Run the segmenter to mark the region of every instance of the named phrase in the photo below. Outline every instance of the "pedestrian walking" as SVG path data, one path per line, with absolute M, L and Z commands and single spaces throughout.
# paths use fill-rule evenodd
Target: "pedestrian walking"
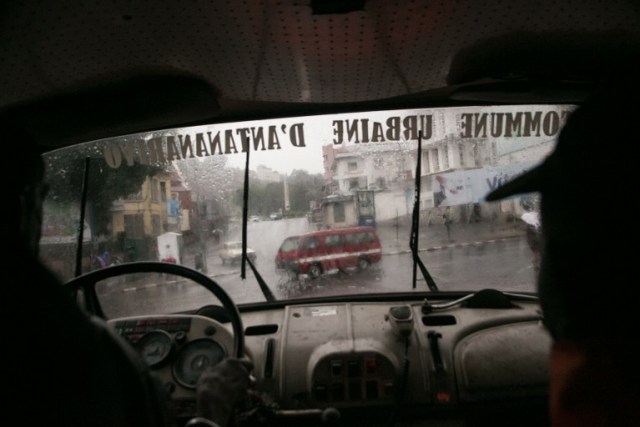
M 447 212 L 446 211 L 443 215 L 443 223 L 446 229 L 447 233 L 447 237 L 448 241 L 451 241 L 451 222 L 452 222 Z

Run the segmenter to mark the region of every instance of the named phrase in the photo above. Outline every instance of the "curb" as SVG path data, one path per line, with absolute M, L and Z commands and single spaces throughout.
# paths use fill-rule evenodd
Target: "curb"
M 510 236 L 496 239 L 492 239 L 482 240 L 470 242 L 456 243 L 452 243 L 447 245 L 433 246 L 425 248 L 419 248 L 417 252 L 428 252 L 441 250 L 455 248 L 460 248 L 472 246 L 479 246 L 483 245 L 487 243 L 496 243 L 498 242 L 522 238 L 522 236 Z M 402 250 L 387 252 L 383 251 L 382 255 L 393 255 L 410 254 L 412 253 L 411 249 L 406 249 Z

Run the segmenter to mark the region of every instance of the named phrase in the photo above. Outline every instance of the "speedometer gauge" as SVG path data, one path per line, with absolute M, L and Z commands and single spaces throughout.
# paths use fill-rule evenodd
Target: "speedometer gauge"
M 224 349 L 216 342 L 209 339 L 200 339 L 191 342 L 184 346 L 177 355 L 173 368 L 173 373 L 177 382 L 183 386 L 189 388 L 195 388 L 198 379 L 202 373 L 207 367 L 217 365 L 226 355 Z
M 140 338 L 136 345 L 136 346 L 144 361 L 151 367 L 157 366 L 163 363 L 170 355 L 173 349 L 173 339 L 167 332 L 160 330 L 155 330 L 147 333 Z

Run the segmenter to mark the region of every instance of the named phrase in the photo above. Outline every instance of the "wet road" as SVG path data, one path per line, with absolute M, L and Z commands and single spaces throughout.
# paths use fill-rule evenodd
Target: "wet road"
M 413 263 L 411 255 L 405 251 L 387 251 L 380 263 L 363 272 L 342 272 L 312 280 L 292 280 L 288 275 L 275 271 L 274 256 L 284 237 L 312 230 L 305 218 L 248 223 L 248 246 L 254 249 L 259 256 L 255 266 L 277 299 L 376 292 L 421 291 L 429 290 L 418 269 L 418 279 L 413 286 Z M 535 291 L 530 251 L 524 238 L 512 238 L 487 241 L 477 241 L 467 245 L 444 247 L 419 253 L 440 290 L 477 290 L 487 288 L 495 288 L 513 291 Z M 109 317 L 138 314 L 146 314 L 190 310 L 208 303 L 217 304 L 216 299 L 200 286 L 176 278 L 148 275 L 143 278 L 127 280 L 122 278 L 114 279 L 99 290 L 106 313 Z M 247 265 L 247 278 L 241 279 L 239 265 L 223 265 L 216 253 L 216 247 L 211 247 L 207 252 L 207 275 L 213 278 L 237 304 L 265 301 L 254 275 Z M 229 234 L 228 240 L 239 238 L 239 230 L 234 234 Z M 383 241 L 383 247 L 391 247 Z M 184 259 L 188 266 L 188 256 Z

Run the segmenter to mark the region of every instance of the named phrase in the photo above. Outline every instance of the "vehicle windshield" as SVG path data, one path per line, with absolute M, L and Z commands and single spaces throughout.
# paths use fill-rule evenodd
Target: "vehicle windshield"
M 286 251 L 284 252 L 295 250 L 298 248 L 299 241 L 299 237 L 290 237 L 286 239 L 285 239 L 280 248 L 278 249 L 281 251 Z
M 538 194 L 528 194 L 493 203 L 484 203 L 484 196 L 491 190 L 540 162 L 552 149 L 572 105 L 513 105 L 505 106 L 476 106 L 346 113 L 207 125 L 156 131 L 85 143 L 45 154 L 50 192 L 45 208 L 41 255 L 64 282 L 79 274 L 116 263 L 148 260 L 175 262 L 198 270 L 215 279 L 239 305 L 267 300 L 252 269 L 247 267 L 245 277 L 241 277 L 242 263 L 224 253 L 226 242 L 241 242 L 246 227 L 246 249 L 254 253 L 250 260 L 276 300 L 356 294 L 439 291 L 469 291 L 491 288 L 520 293 L 536 292 L 538 211 Z M 437 288 L 433 287 L 418 267 L 410 246 L 414 236 L 418 255 Z M 129 289 L 143 286 L 142 280 L 127 285 Z

